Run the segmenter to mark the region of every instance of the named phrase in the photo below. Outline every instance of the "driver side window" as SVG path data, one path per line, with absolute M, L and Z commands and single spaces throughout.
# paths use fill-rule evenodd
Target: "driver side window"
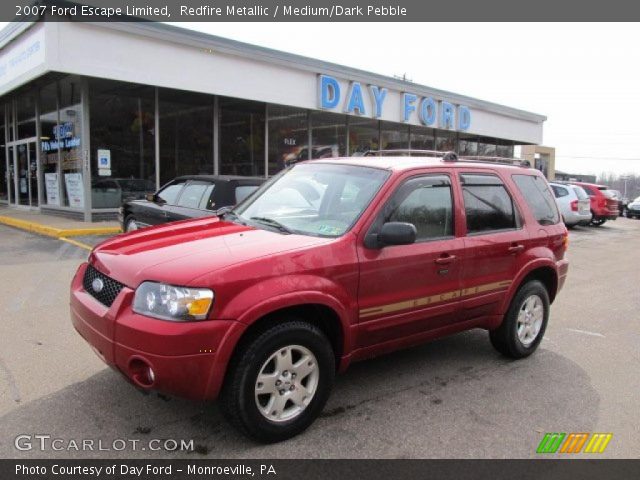
M 453 220 L 453 206 L 451 182 L 446 175 L 431 175 L 409 179 L 402 185 L 397 190 L 385 211 L 385 222 L 404 222 L 413 224 L 416 228 L 417 234 L 416 242 L 452 237 L 454 233 Z

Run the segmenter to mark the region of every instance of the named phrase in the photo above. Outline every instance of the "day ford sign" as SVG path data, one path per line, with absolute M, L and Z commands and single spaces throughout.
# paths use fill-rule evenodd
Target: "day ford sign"
M 349 82 L 347 87 L 332 76 L 326 75 L 319 75 L 318 89 L 319 107 L 324 110 L 339 111 L 353 115 L 417 124 L 438 128 L 464 131 L 468 130 L 471 124 L 471 111 L 466 105 L 455 105 L 444 100 L 437 100 L 431 97 L 422 97 L 409 92 L 400 92 L 399 107 L 391 119 L 385 110 L 385 106 L 388 102 L 389 92 L 387 88 L 371 85 L 364 85 L 356 81 Z

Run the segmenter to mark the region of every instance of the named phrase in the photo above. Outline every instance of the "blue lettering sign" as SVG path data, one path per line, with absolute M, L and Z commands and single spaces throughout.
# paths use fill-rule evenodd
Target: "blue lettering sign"
M 469 129 L 471 122 L 471 112 L 467 106 L 460 105 L 458 108 L 458 129 L 463 131 Z
M 427 97 L 422 100 L 419 115 L 421 122 L 426 125 L 431 125 L 435 123 L 437 112 L 437 106 L 435 101 L 431 97 Z
M 450 129 L 454 128 L 454 109 L 452 104 L 444 101 L 441 102 L 440 123 L 440 127 Z
M 366 114 L 362 92 L 362 88 L 359 82 L 352 82 L 349 95 L 348 100 L 347 106 L 345 111 L 349 113 L 361 115 L 365 115 Z
M 331 109 L 336 107 L 339 103 L 341 94 L 340 91 L 340 86 L 337 80 L 333 77 L 326 75 L 320 75 L 319 81 L 320 85 L 320 97 L 319 101 L 321 109 Z
M 408 122 L 410 118 L 411 113 L 416 110 L 415 103 L 417 100 L 417 96 L 413 94 L 405 93 L 403 95 L 403 121 Z
M 371 94 L 374 100 L 374 117 L 379 119 L 382 115 L 382 106 L 387 94 L 387 88 L 381 88 L 377 86 L 371 85 L 370 88 Z

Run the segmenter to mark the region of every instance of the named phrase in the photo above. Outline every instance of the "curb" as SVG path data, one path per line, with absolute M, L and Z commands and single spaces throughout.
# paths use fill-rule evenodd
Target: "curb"
M 4 216 L 0 216 L 0 223 L 13 227 L 47 236 L 56 238 L 77 236 L 90 235 L 101 235 L 122 233 L 120 227 L 97 227 L 89 228 L 67 229 L 61 229 L 44 225 L 39 223 L 16 219 L 11 217 Z

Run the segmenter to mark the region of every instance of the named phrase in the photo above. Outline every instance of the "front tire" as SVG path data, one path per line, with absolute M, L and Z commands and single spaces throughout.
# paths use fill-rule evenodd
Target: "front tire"
M 317 418 L 326 403 L 333 385 L 335 373 L 335 358 L 331 344 L 320 328 L 297 319 L 288 319 L 270 328 L 248 343 L 240 347 L 231 363 L 221 395 L 221 408 L 226 419 L 241 432 L 252 439 L 266 443 L 279 442 L 301 433 Z
M 495 349 L 504 355 L 516 359 L 524 358 L 532 354 L 538 347 L 544 335 L 549 317 L 550 304 L 548 291 L 540 281 L 532 280 L 521 286 L 513 299 L 500 327 L 490 332 L 490 340 Z

